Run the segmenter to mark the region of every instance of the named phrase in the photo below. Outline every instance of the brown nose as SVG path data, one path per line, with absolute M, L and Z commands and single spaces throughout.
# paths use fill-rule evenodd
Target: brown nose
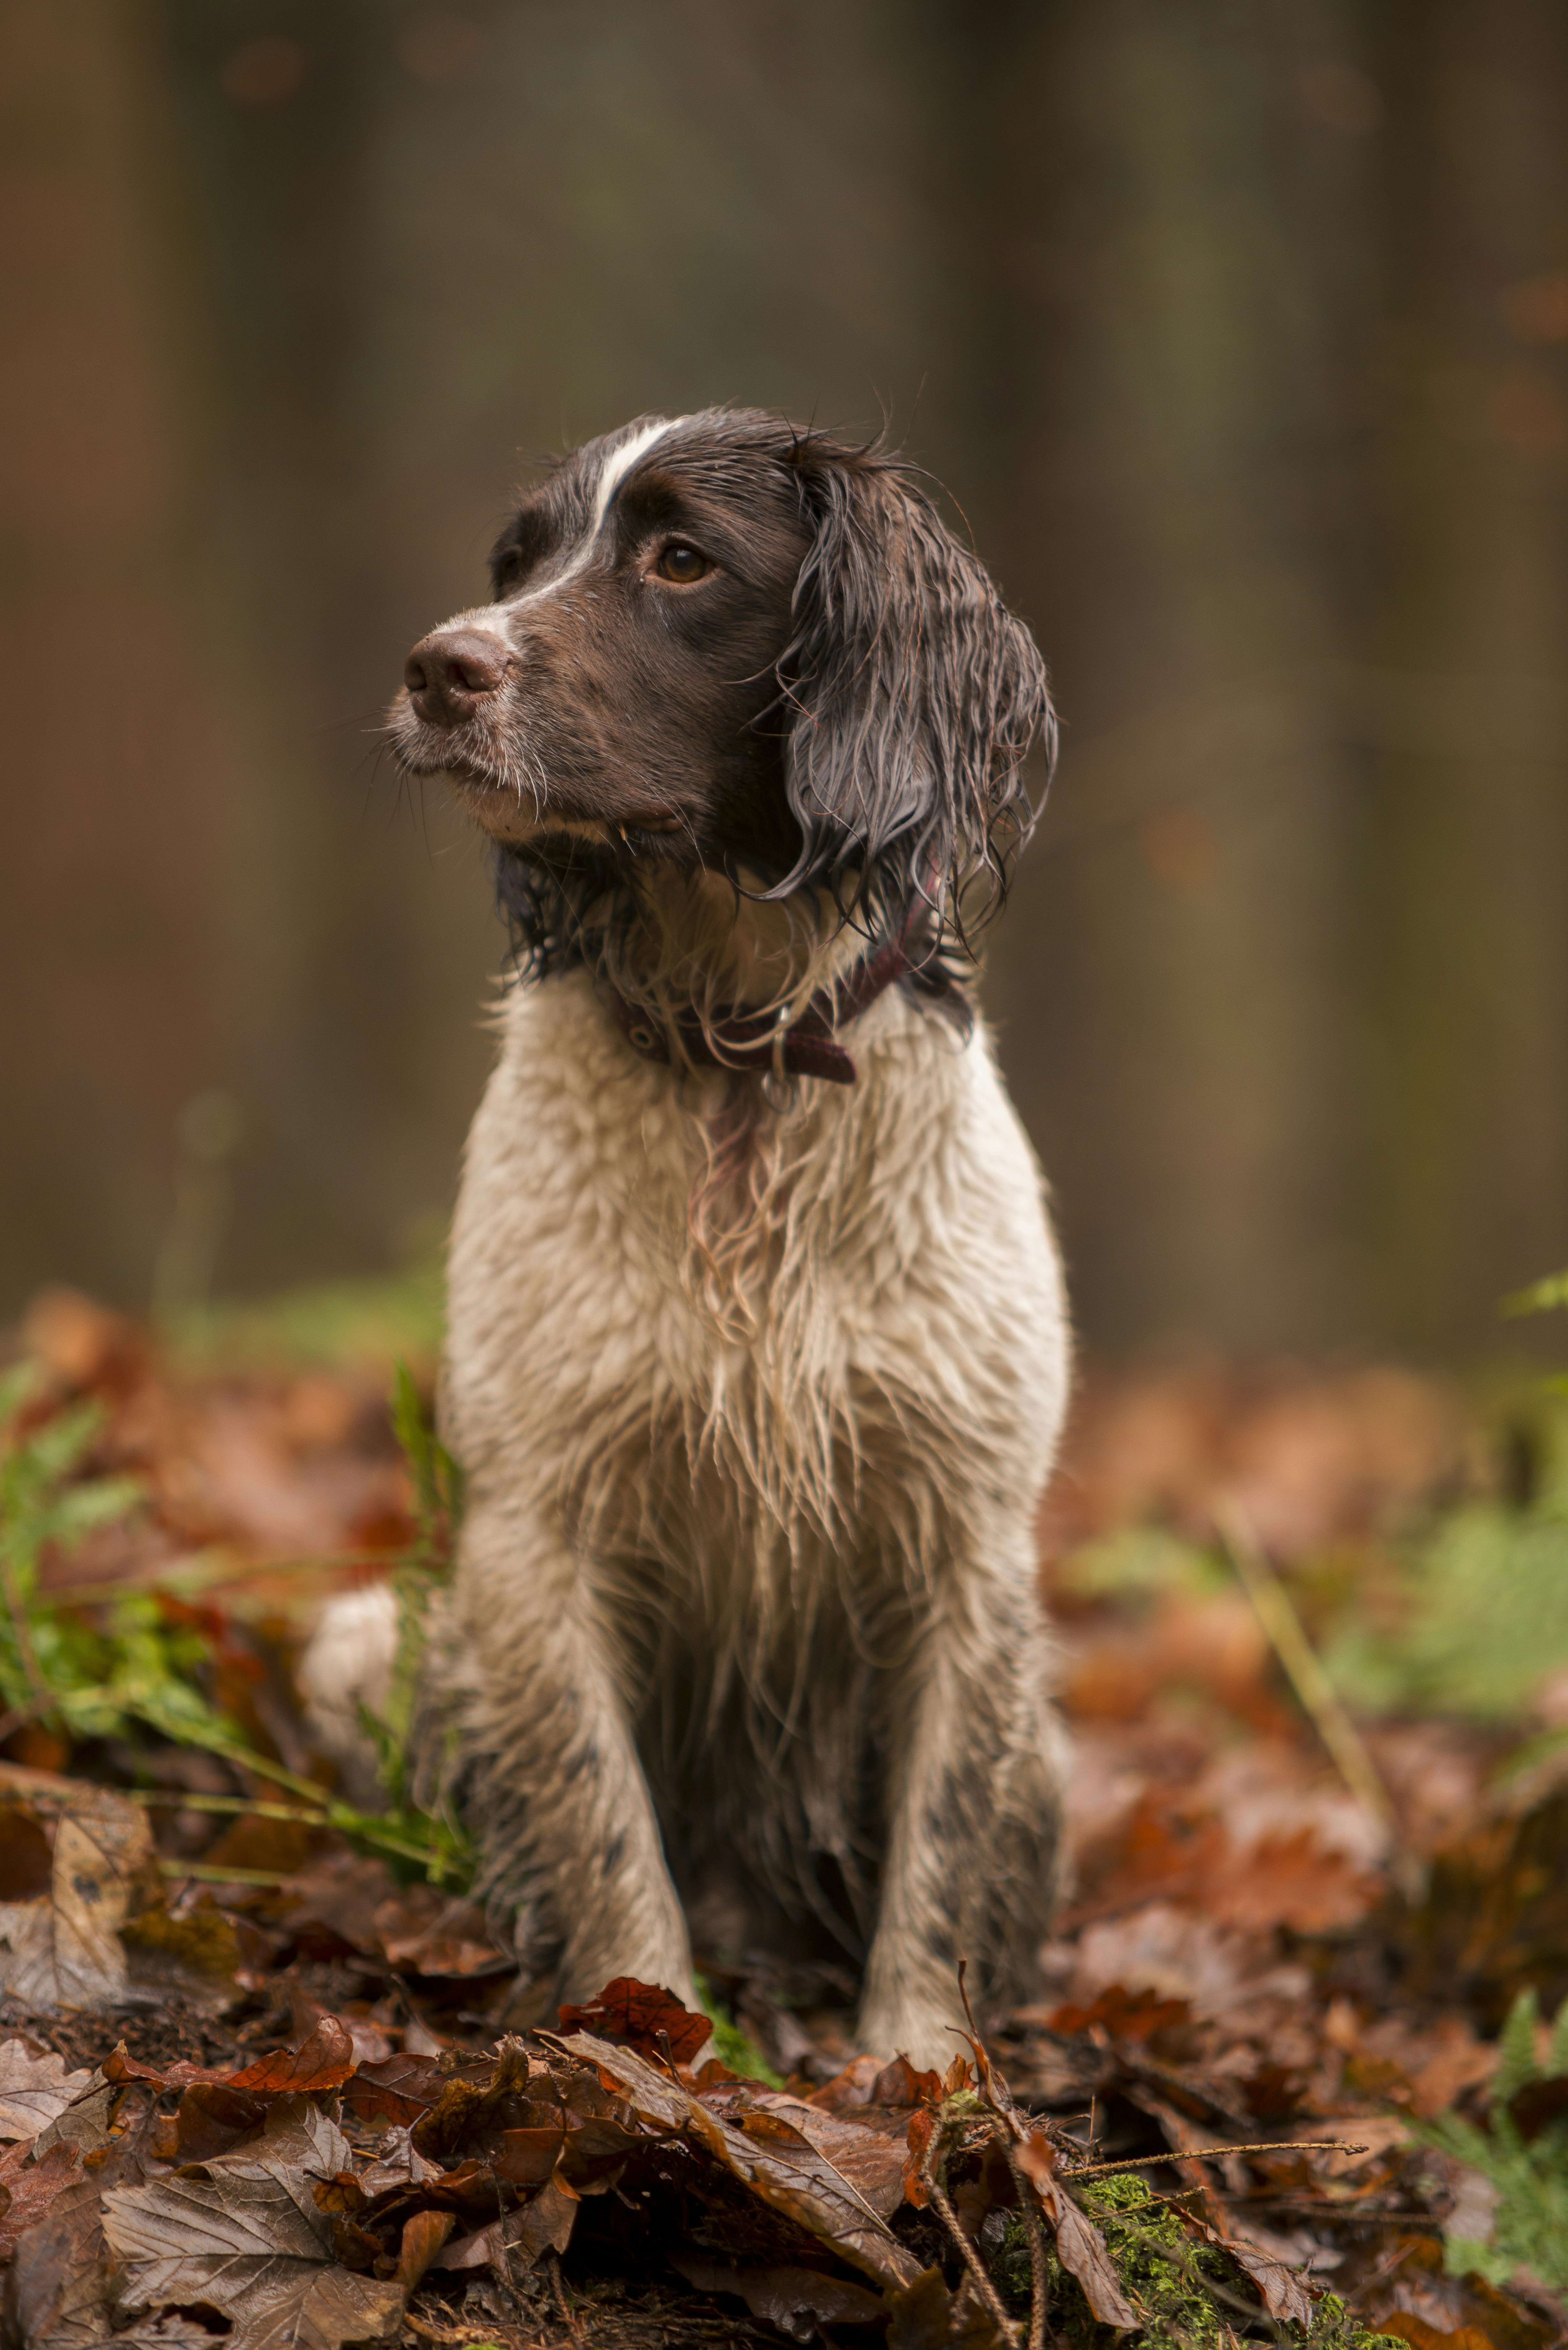
M 416 644 L 406 660 L 404 676 L 412 706 L 421 720 L 434 726 L 450 727 L 471 718 L 485 698 L 496 692 L 504 681 L 511 658 L 507 647 L 496 637 L 480 629 L 463 629 L 435 631 Z

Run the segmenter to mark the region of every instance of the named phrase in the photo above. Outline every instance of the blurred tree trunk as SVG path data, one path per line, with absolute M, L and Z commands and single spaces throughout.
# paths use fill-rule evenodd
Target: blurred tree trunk
M 218 751 L 212 641 L 190 583 L 189 547 L 197 526 L 201 379 L 190 368 L 192 318 L 173 222 L 177 195 L 160 169 L 170 141 L 155 46 L 141 12 L 109 0 L 63 7 L 5 6 L 6 113 L 0 298 L 9 348 L 0 387 L 0 455 L 6 541 L 0 604 L 7 679 L 5 834 L 0 862 L 0 1024 L 5 1147 L 0 1153 L 0 1296 L 17 1302 L 44 1278 L 69 1278 L 141 1303 L 170 1198 L 173 1126 L 182 1102 L 225 1074 L 233 1004 L 222 925 L 234 798 Z
M 444 1202 L 452 1184 L 452 1142 L 475 1096 L 488 1055 L 472 1017 L 493 948 L 481 884 L 445 928 L 409 871 L 428 862 L 410 835 L 422 813 L 379 754 L 379 731 L 410 638 L 396 609 L 410 587 L 385 463 L 388 412 L 398 398 L 383 335 L 397 255 L 388 253 L 377 148 L 398 69 L 389 12 L 375 0 L 258 6 L 254 0 L 163 0 L 169 57 L 201 210 L 199 260 L 223 423 L 206 561 L 208 594 L 226 646 L 245 775 L 246 851 L 233 909 L 243 937 L 244 1008 L 234 1073 L 250 1121 L 237 1200 L 238 1269 L 250 1286 L 385 1262 L 399 1245 L 411 1206 Z M 441 844 L 453 833 L 439 794 L 426 820 Z
M 1367 1064 L 1373 1174 L 1369 1284 L 1377 1327 L 1425 1349 L 1490 1335 L 1495 1295 L 1568 1257 L 1568 17 L 1554 0 L 1501 0 L 1491 7 L 1403 0 L 1370 13 L 1388 110 L 1383 183 L 1386 324 L 1375 380 L 1383 567 L 1370 639 L 1388 673 L 1372 698 L 1376 735 L 1360 870 L 1361 918 L 1367 941 Z
M 950 274 L 969 373 L 945 437 L 985 450 L 991 472 L 966 508 L 1015 604 L 1032 619 L 1051 662 L 1065 728 L 1057 791 L 996 939 L 989 994 L 1012 1087 L 1053 1180 L 1082 1323 L 1102 1347 L 1197 1334 L 1242 1350 L 1341 1337 L 1358 1319 L 1350 1258 L 1345 1038 L 1345 759 L 1320 722 L 1313 678 L 1335 644 L 1334 561 L 1344 529 L 1345 483 L 1333 425 L 1344 315 L 1356 296 L 1352 206 L 1366 166 L 1360 124 L 1330 129 L 1303 104 L 1302 75 L 1340 28 L 1332 7 L 1229 15 L 1154 0 L 1072 0 L 1072 5 L 943 9 L 946 112 L 938 146 L 953 156 Z

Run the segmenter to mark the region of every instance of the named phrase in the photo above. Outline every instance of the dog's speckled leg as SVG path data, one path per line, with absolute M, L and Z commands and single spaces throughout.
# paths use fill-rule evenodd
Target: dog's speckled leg
M 867 1970 L 859 2028 L 860 2045 L 883 2058 L 903 2052 L 917 2066 L 942 2069 L 964 2045 L 952 2028 L 965 2025 L 956 1970 L 969 1960 L 969 1987 L 977 2002 L 1014 1998 L 1025 1989 L 1049 1925 L 1057 1889 L 1064 1739 L 1049 1699 L 1051 1650 L 1035 1595 L 1033 1533 L 1025 1526 L 1006 1539 L 1007 1573 L 955 1565 L 944 1607 L 912 1670 L 891 1764 L 888 1841 L 877 1927 Z
M 464 1528 L 461 1620 L 453 1625 L 448 1685 L 437 1714 L 456 1728 L 462 1810 L 483 1846 L 481 1896 L 511 1910 L 525 1965 L 556 1960 L 561 1998 L 586 2000 L 623 1973 L 662 1985 L 696 2006 L 688 1931 L 665 1864 L 654 1810 L 629 1730 L 613 1646 L 581 1561 L 536 1518 L 482 1502 L 472 1505 Z

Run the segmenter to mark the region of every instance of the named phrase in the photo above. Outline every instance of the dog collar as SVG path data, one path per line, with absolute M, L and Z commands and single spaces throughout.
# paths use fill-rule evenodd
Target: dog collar
M 951 999 L 964 1028 L 969 1024 L 969 1010 L 950 976 L 935 962 L 912 965 L 902 939 L 886 942 L 863 958 L 837 982 L 815 993 L 798 1019 L 790 1022 L 787 1008 L 778 1014 L 738 1014 L 724 1021 L 706 1023 L 690 1011 L 674 1016 L 685 1060 L 693 1066 L 794 1076 L 810 1076 L 842 1085 L 856 1084 L 858 1073 L 850 1053 L 837 1039 L 836 1031 L 860 1016 L 890 986 L 905 979 L 926 993 Z M 646 1012 L 610 989 L 609 1006 L 628 1043 L 643 1059 L 668 1066 L 672 1061 L 670 1035 Z

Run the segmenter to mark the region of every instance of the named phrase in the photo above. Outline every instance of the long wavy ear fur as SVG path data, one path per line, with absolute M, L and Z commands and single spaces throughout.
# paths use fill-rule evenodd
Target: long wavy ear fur
M 802 436 L 791 454 L 814 536 L 794 591 L 794 632 L 777 666 L 785 709 L 794 709 L 787 790 L 804 840 L 798 864 L 771 895 L 824 882 L 867 929 L 898 931 L 923 901 L 963 941 L 1004 896 L 1011 862 L 1035 823 L 1022 769 L 1037 735 L 1054 764 L 1056 734 L 1044 661 L 1027 629 L 1006 610 L 981 562 L 957 542 L 902 464 L 885 452 Z M 967 891 L 978 876 L 990 886 Z

